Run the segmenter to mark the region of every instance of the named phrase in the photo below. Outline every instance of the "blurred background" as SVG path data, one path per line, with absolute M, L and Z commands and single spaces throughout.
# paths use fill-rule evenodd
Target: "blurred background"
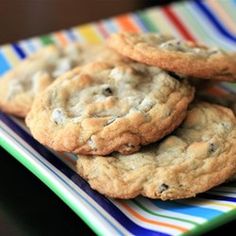
M 0 29 L 4 29 L 0 35 L 0 44 L 15 41 L 20 39 L 38 35 L 84 23 L 131 11 L 157 5 L 161 5 L 174 1 L 168 0 L 92 0 L 0 0 Z

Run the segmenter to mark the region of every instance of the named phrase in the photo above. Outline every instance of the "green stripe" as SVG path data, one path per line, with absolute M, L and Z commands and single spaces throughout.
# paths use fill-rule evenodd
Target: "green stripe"
M 153 32 L 159 32 L 159 30 L 157 26 L 157 24 L 156 26 L 150 18 L 148 14 L 148 12 L 144 11 L 140 11 L 136 13 L 138 14 L 137 15 L 143 23 L 148 30 L 148 31 Z
M 86 215 L 77 205 L 72 202 L 68 196 L 64 194 L 64 190 L 61 190 L 59 187 L 55 186 L 53 182 L 36 167 L 24 157 L 21 153 L 17 151 L 17 149 L 9 144 L 6 140 L 1 137 L 0 138 L 0 145 L 14 157 L 23 165 L 37 177 L 47 186 L 66 204 L 89 226 L 97 235 L 103 235 L 103 233 L 102 229 L 95 226 L 91 223 L 91 219 L 89 219 Z M 0 127 L 3 131 L 9 135 L 11 139 L 15 140 L 18 144 L 22 146 L 16 139 L 15 137 L 14 137 L 6 130 L 2 127 Z M 24 147 L 21 148 L 25 149 Z
M 139 202 L 137 200 L 133 199 L 133 202 L 139 207 L 143 210 L 147 212 L 152 215 L 158 216 L 169 219 L 177 220 L 177 221 L 189 223 L 195 225 L 193 226 L 198 226 L 199 224 L 193 221 L 185 219 L 181 219 L 176 217 L 169 216 L 161 214 L 155 212 L 150 210 L 143 205 Z
M 40 38 L 41 42 L 45 45 L 54 44 L 55 43 L 51 36 L 49 35 L 42 35 L 44 36 L 40 36 Z
M 225 86 L 230 89 L 233 89 L 236 93 L 236 84 L 234 83 L 225 82 L 223 83 L 224 85 Z
M 211 230 L 221 226 L 222 225 L 231 221 L 235 219 L 236 211 L 236 209 L 234 209 L 220 215 L 205 223 L 186 232 L 180 235 L 187 236 L 194 236 L 194 235 L 198 236 L 203 234 L 204 233 L 211 231 Z

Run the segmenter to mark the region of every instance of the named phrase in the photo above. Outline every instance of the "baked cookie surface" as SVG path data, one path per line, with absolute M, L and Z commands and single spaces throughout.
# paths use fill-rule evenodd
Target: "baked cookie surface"
M 34 137 L 42 143 L 58 151 L 66 151 L 89 155 L 93 154 L 102 155 L 106 155 L 114 151 L 128 154 L 136 151 L 143 145 L 156 141 L 169 133 L 177 127 L 185 117 L 187 108 L 193 97 L 194 89 L 184 80 L 179 81 L 165 72 L 157 68 L 134 62 L 128 60 L 125 62 L 116 62 L 112 63 L 102 62 L 95 62 L 76 68 L 60 77 L 39 97 L 35 101 L 29 114 L 25 120 Z
M 236 81 L 236 61 L 235 54 L 229 54 L 217 48 L 211 48 L 191 42 L 185 42 L 177 39 L 171 36 L 155 34 L 156 33 L 118 33 L 111 36 L 107 42 L 109 46 L 125 56 L 129 57 L 140 62 L 159 67 L 165 70 L 174 72 L 184 76 L 224 81 Z
M 178 129 L 171 135 L 161 141 L 161 142 L 144 147 L 137 153 L 128 156 L 117 154 L 110 156 L 96 156 L 92 157 L 84 156 L 78 156 L 77 167 L 78 173 L 87 180 L 92 188 L 110 197 L 119 198 L 133 198 L 139 195 L 146 196 L 150 198 L 159 198 L 163 200 L 185 198 L 194 196 L 198 193 L 206 191 L 211 188 L 222 183 L 234 173 L 236 168 L 236 150 L 235 146 L 236 138 L 236 121 L 232 111 L 224 107 L 207 103 L 199 103 L 194 105 L 189 109 L 186 119 Z
M 7 112 L 20 117 L 25 117 L 30 109 L 35 96 L 41 92 L 59 76 L 74 67 L 88 62 L 92 60 L 108 59 L 112 58 L 114 60 L 120 58 L 120 55 L 102 45 L 101 46 L 93 45 L 82 45 L 78 43 L 72 43 L 65 47 L 61 47 L 54 45 L 48 46 L 38 51 L 21 62 L 14 68 L 3 76 L 0 80 L 0 110 Z

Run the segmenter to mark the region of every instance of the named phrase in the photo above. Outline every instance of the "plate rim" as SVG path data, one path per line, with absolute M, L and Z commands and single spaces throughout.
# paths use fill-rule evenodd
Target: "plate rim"
M 14 146 L 9 143 L 0 135 L 0 146 L 4 149 L 9 153 L 27 169 L 34 175 L 42 182 L 69 207 L 72 211 L 84 221 L 87 226 L 91 229 L 98 235 L 104 235 L 105 232 L 100 228 L 91 223 L 91 221 L 86 215 L 79 207 L 72 203 L 64 193 L 64 191 L 60 189 L 51 182 L 50 178 L 44 175 L 41 171 L 37 169 L 37 167 L 26 159 L 24 155 L 19 152 Z M 208 232 L 216 228 L 236 219 L 236 208 L 226 212 L 225 212 L 215 218 L 211 220 L 207 220 L 207 221 L 200 225 L 196 226 L 190 230 L 180 235 L 188 236 L 193 235 L 197 235 Z M 5 131 L 0 130 L 0 134 Z M 0 126 L 1 128 L 1 123 Z

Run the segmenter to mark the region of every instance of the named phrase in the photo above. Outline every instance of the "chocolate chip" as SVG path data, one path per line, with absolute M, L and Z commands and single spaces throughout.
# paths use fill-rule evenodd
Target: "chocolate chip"
M 213 143 L 210 143 L 209 146 L 209 153 L 212 153 L 216 151 L 217 149 L 217 145 Z
M 103 95 L 106 96 L 111 96 L 113 93 L 111 88 L 109 87 L 105 88 L 102 90 Z
M 163 185 L 162 183 L 159 187 L 159 193 L 161 193 L 167 190 L 169 187 L 168 185 L 163 183 Z
M 227 123 L 221 123 L 221 125 L 222 125 L 224 129 L 229 130 L 230 129 L 230 125 Z

